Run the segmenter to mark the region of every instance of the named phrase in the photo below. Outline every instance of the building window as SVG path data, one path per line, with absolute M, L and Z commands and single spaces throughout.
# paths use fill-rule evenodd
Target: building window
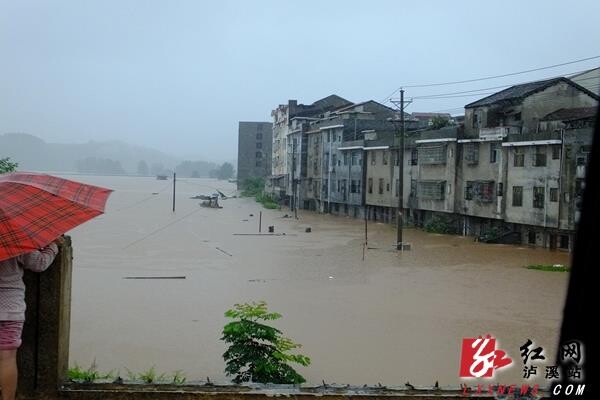
M 497 192 L 497 196 L 499 197 L 503 196 L 503 184 L 504 183 L 500 182 L 498 184 Z
M 514 150 L 514 164 L 513 162 L 514 167 L 524 167 L 524 159 L 525 157 L 524 153 L 524 149 L 517 146 Z
M 473 115 L 472 128 L 477 129 L 479 126 L 479 116 L 477 112 L 474 112 Z
M 343 162 L 344 166 L 347 166 L 348 164 L 348 154 L 349 153 L 345 152 L 343 154 Z
M 553 146 L 552 147 L 552 159 L 555 160 L 560 159 L 561 151 L 561 147 L 557 145 Z
M 490 143 L 490 163 L 496 163 L 497 161 L 498 149 L 498 145 L 495 143 Z
M 430 146 L 424 146 L 418 148 L 418 159 L 420 160 L 420 164 L 430 165 L 437 164 L 446 164 L 446 156 L 447 154 L 445 145 L 432 145 Z
M 512 201 L 512 206 L 515 207 L 520 207 L 522 206 L 523 198 L 523 187 L 521 186 L 513 186 Z
M 472 200 L 473 198 L 473 182 L 471 181 L 467 181 L 465 188 L 465 200 Z
M 384 179 L 382 178 L 380 178 L 379 181 L 378 193 L 381 194 L 383 194 L 384 184 Z
M 388 153 L 387 151 L 383 151 L 382 155 L 383 159 L 383 165 L 388 165 Z
M 369 194 L 373 193 L 373 180 L 372 178 L 368 178 L 368 192 Z M 354 191 L 353 192 L 354 194 Z
M 411 151 L 411 155 L 410 162 L 411 165 L 417 165 L 418 163 L 418 152 L 417 148 L 413 148 Z
M 541 148 L 536 148 L 534 153 L 533 154 L 533 166 L 538 167 L 545 167 L 546 165 L 546 154 L 545 149 Z
M 389 192 L 390 190 L 390 183 L 386 183 L 386 191 Z
M 257 168 L 258 167 L 262 167 L 262 162 L 261 160 L 257 160 L 255 164 Z
M 533 207 L 536 208 L 544 208 L 544 187 L 534 187 L 533 190 Z
M 351 155 L 351 165 L 356 166 L 354 165 L 359 165 L 359 154 L 357 151 L 353 151 Z
M 256 159 L 262 159 L 262 152 L 258 151 L 260 152 L 256 152 Z
M 445 181 L 440 181 L 431 180 L 427 181 L 419 181 L 418 183 L 417 196 L 422 199 L 439 200 L 444 200 L 445 196 Z
M 334 166 L 335 167 L 337 163 L 337 154 L 332 154 L 332 166 Z
M 398 197 L 399 195 L 399 179 L 396 179 L 395 188 L 395 196 Z
M 465 189 L 465 200 L 475 200 L 479 202 L 488 203 L 494 201 L 494 191 L 495 181 L 467 181 Z
M 536 232 L 532 230 L 531 230 L 529 231 L 528 232 L 528 243 L 534 245 L 536 244 Z
M 521 121 L 522 117 L 522 116 L 521 112 L 514 114 L 514 120 L 517 121 Z
M 376 165 L 376 153 L 375 151 L 371 151 L 371 165 Z
M 256 144 L 256 148 L 258 149 L 262 149 L 262 142 L 257 142 Z
M 256 132 L 256 139 L 258 140 L 262 140 L 263 137 L 262 132 L 258 132 L 257 134 Z
M 464 149 L 463 156 L 464 160 L 468 163 L 466 164 L 473 165 L 478 164 L 479 158 L 479 143 L 466 143 L 463 148 Z
M 559 192 L 558 193 L 558 188 L 550 188 L 550 201 L 553 202 L 558 202 Z
M 359 193 L 361 192 L 361 188 L 360 187 L 361 181 L 359 180 L 351 180 L 351 193 Z

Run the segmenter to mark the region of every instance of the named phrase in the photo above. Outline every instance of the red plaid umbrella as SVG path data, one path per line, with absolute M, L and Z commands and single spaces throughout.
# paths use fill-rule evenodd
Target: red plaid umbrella
M 0 175 L 0 261 L 7 259 L 44 247 L 69 230 L 103 213 L 106 201 L 112 190 L 68 180 L 44 174 L 18 172 Z

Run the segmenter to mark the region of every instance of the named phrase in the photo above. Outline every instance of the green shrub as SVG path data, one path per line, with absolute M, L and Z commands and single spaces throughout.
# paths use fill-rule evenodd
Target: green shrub
M 228 376 L 234 375 L 234 382 L 238 383 L 251 381 L 260 383 L 293 384 L 304 383 L 305 379 L 290 366 L 288 362 L 297 363 L 307 367 L 310 363 L 310 359 L 303 355 L 288 353 L 292 350 L 302 346 L 283 336 L 281 331 L 277 329 L 259 322 L 281 319 L 281 314 L 268 312 L 266 302 L 252 303 L 236 304 L 233 309 L 226 311 L 225 316 L 234 320 L 223 327 L 222 340 L 230 346 L 223 355 L 226 365 L 225 371 Z
M 525 267 L 528 269 L 557 272 L 566 272 L 570 271 L 570 268 L 565 266 L 561 264 L 552 265 L 544 264 L 532 264 Z
M 453 223 L 452 223 L 451 219 L 442 216 L 434 215 L 429 221 L 425 223 L 424 228 L 427 232 L 443 234 L 448 234 L 455 233 L 456 230 Z
M 253 197 L 262 194 L 264 188 L 265 182 L 264 178 L 260 177 L 248 177 L 243 180 L 240 184 L 242 191 L 241 195 L 245 197 Z

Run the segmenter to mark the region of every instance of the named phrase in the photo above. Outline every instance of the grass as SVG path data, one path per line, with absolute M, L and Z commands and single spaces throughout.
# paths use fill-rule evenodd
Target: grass
M 565 266 L 561 264 L 550 265 L 548 264 L 534 264 L 526 266 L 527 269 L 531 269 L 544 271 L 561 272 L 566 272 L 570 271 L 570 268 Z
M 67 374 L 68 379 L 81 382 L 90 383 L 100 379 L 110 379 L 114 378 L 114 370 L 107 373 L 102 373 L 98 371 L 97 367 L 96 360 L 94 360 L 89 368 L 85 369 L 78 365 L 77 363 L 72 367 L 68 369 Z
M 279 204 L 273 199 L 268 195 L 264 194 L 260 194 L 255 197 L 256 201 L 262 204 L 264 208 L 271 209 L 277 209 L 279 208 Z
M 184 373 L 180 370 L 178 370 L 174 372 L 172 378 L 172 383 L 178 385 L 184 384 L 186 381 L 186 377 Z

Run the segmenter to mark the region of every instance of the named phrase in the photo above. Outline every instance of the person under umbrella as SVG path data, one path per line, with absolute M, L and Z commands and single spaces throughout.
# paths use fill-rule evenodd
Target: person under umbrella
M 25 285 L 23 281 L 24 269 L 36 272 L 43 272 L 52 264 L 59 251 L 59 246 L 65 241 L 61 236 L 44 248 L 6 260 L 0 261 L 0 384 L 2 396 L 2 400 L 14 400 L 16 392 L 18 371 L 17 370 L 17 350 L 21 344 L 21 336 L 25 319 Z
M 41 272 L 48 268 L 54 260 L 63 241 L 62 235 L 77 226 L 103 213 L 107 199 L 112 190 L 68 180 L 50 175 L 21 172 L 0 175 L 0 383 L 3 400 L 14 400 L 17 383 L 17 369 L 16 354 L 21 342 L 21 335 L 25 318 L 25 286 L 22 278 L 25 269 Z

